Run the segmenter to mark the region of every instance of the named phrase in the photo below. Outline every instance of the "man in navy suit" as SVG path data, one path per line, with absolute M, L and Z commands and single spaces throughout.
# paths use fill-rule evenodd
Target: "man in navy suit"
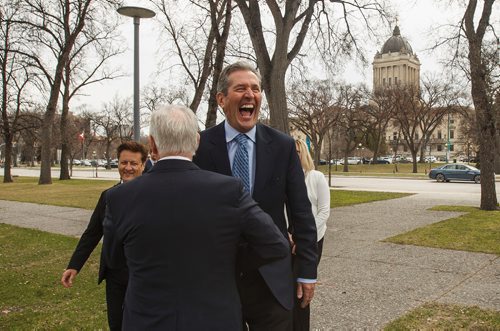
M 87 227 L 81 237 L 66 269 L 63 273 L 61 280 L 62 285 L 67 288 L 71 287 L 75 278 L 103 236 L 103 223 L 106 205 L 105 200 L 107 189 L 101 193 L 101 194 Z M 121 330 L 122 312 L 122 307 L 126 289 L 128 274 L 127 269 L 120 269 L 116 270 L 108 268 L 103 260 L 103 255 L 101 255 L 101 261 L 99 269 L 98 283 L 100 284 L 106 278 L 106 296 L 108 320 L 110 330 Z M 132 141 L 120 144 L 117 149 L 118 161 L 118 169 L 120 176 L 120 183 L 125 183 L 141 175 L 147 155 L 147 151 L 144 145 Z
M 196 117 L 191 110 L 183 106 L 169 106 L 152 113 L 150 128 L 150 145 L 152 152 L 160 158 L 149 172 L 129 183 L 115 187 L 107 193 L 107 206 L 104 224 L 104 248 L 106 261 L 112 268 L 129 267 L 129 279 L 124 305 L 123 330 L 242 330 L 241 306 L 236 285 L 235 267 L 238 244 L 243 238 L 247 243 L 254 262 L 261 264 L 285 258 L 290 260 L 290 245 L 270 218 L 244 190 L 241 182 L 233 177 L 199 169 L 191 160 L 197 148 L 199 137 Z
M 291 260 L 282 260 L 257 268 L 252 268 L 251 263 L 243 258 L 237 263 L 241 268 L 238 275 L 239 290 L 242 302 L 244 319 L 250 330 L 292 330 L 292 310 L 294 303 L 294 282 L 301 307 L 307 306 L 313 298 L 317 271 L 316 227 L 305 185 L 303 171 L 296 153 L 294 141 L 291 137 L 269 127 L 257 123 L 261 104 L 261 83 L 259 74 L 249 63 L 237 62 L 223 68 L 219 79 L 217 98 L 218 103 L 225 113 L 226 121 L 201 133 L 200 144 L 193 161 L 203 169 L 227 175 L 235 175 L 239 168 L 234 166 L 240 143 L 238 137 L 244 134 L 248 158 L 249 178 L 242 179 L 249 182 L 249 189 L 254 199 L 264 211 L 270 214 L 284 238 L 288 238 L 287 230 L 291 232 L 296 248 L 296 261 L 298 265 L 298 277 L 293 280 Z M 287 225 L 284 213 L 286 203 L 289 213 L 289 225 Z M 244 243 L 239 250 L 247 257 Z

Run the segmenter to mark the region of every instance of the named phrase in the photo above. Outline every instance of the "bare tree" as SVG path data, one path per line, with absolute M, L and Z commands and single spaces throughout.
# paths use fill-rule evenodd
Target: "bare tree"
M 376 89 L 374 92 L 367 106 L 362 108 L 362 110 L 366 117 L 368 140 L 372 142 L 370 146 L 373 152 L 373 160 L 377 160 L 380 154 L 381 149 L 385 141 L 385 134 L 389 124 L 394 114 L 394 105 L 392 101 L 392 94 L 386 89 Z
M 319 165 L 321 154 L 321 150 L 325 136 L 328 132 L 329 128 L 335 124 L 339 117 L 341 112 L 335 106 L 336 99 L 333 87 L 328 80 L 306 80 L 293 83 L 290 90 L 294 93 L 289 93 L 290 115 L 290 120 L 293 126 L 310 138 L 313 148 L 313 153 L 315 164 Z
M 481 199 L 480 208 L 484 210 L 498 210 L 498 203 L 495 184 L 494 167 L 495 156 L 498 152 L 495 147 L 495 141 L 497 133 L 496 124 L 496 117 L 494 109 L 494 98 L 500 86 L 499 77 L 500 70 L 499 43 L 498 35 L 490 21 L 494 12 L 495 0 L 486 0 L 479 2 L 475 0 L 470 0 L 455 3 L 465 13 L 460 20 L 446 36 L 437 42 L 436 47 L 445 44 L 453 48 L 451 64 L 461 69 L 470 81 L 472 98 L 475 110 L 479 145 L 479 154 L 481 165 Z
M 22 14 L 18 16 L 17 22 L 21 24 L 29 31 L 23 54 L 29 57 L 32 63 L 44 76 L 48 87 L 47 96 L 47 105 L 42 126 L 41 139 L 41 166 L 39 184 L 51 184 L 52 132 L 52 127 L 58 104 L 65 66 L 69 59 L 79 36 L 87 25 L 87 29 L 92 29 L 92 23 L 98 23 L 99 19 L 106 16 L 103 11 L 111 11 L 114 0 L 83 0 L 67 1 L 45 0 L 21 0 Z
M 106 65 L 116 55 L 123 53 L 124 49 L 122 46 L 115 46 L 118 40 L 117 31 L 118 20 L 115 15 L 115 19 L 111 19 L 104 20 L 99 24 L 92 24 L 92 29 L 84 30 L 77 39 L 74 47 L 64 69 L 62 99 L 62 110 L 60 123 L 61 141 L 60 180 L 70 179 L 70 175 L 68 167 L 68 159 L 71 153 L 71 142 L 68 140 L 73 138 L 68 127 L 69 118 L 70 101 L 74 96 L 79 94 L 86 86 L 97 83 L 116 78 L 122 75 L 118 69 L 114 68 L 110 68 Z
M 132 116 L 131 111 L 131 103 L 129 99 L 121 99 L 115 96 L 113 100 L 103 105 L 103 110 L 97 113 L 85 112 L 84 116 L 90 120 L 94 129 L 94 136 L 99 136 L 100 132 L 105 145 L 105 153 L 108 165 L 110 164 L 111 152 L 111 146 L 116 141 L 124 142 L 125 141 L 131 140 L 133 131 L 132 130 L 132 124 L 131 120 Z
M 183 10 L 183 15 L 176 15 L 172 12 L 178 5 L 173 6 L 169 0 L 151 0 L 160 13 L 159 20 L 175 46 L 175 55 L 179 58 L 180 64 L 187 76 L 187 82 L 193 86 L 194 94 L 189 106 L 196 114 L 204 95 L 211 76 L 212 78 L 212 91 L 216 88 L 218 77 L 222 68 L 225 55 L 226 44 L 229 34 L 232 13 L 231 0 L 211 0 L 207 1 L 197 0 L 188 0 Z M 215 124 L 217 103 L 212 98 L 209 102 L 209 110 L 207 116 L 207 122 Z
M 417 154 L 420 150 L 422 142 L 423 141 L 419 135 L 420 124 L 422 115 L 422 107 L 419 100 L 419 89 L 412 85 L 408 85 L 404 86 L 398 86 L 387 89 L 387 93 L 392 93 L 392 101 L 394 105 L 394 126 L 402 133 L 402 139 L 408 147 L 412 156 L 413 164 L 413 173 L 417 173 Z
M 7 4 L 2 1 L 0 9 L 0 39 L 3 43 L 0 47 L 1 87 L 1 132 L 5 146 L 5 162 L 3 183 L 12 182 L 11 169 L 12 165 L 13 143 L 16 136 L 23 129 L 22 122 L 22 116 L 31 104 L 28 97 L 28 91 L 30 87 L 35 87 L 36 77 L 27 65 L 24 56 L 18 52 L 22 45 L 25 36 L 25 32 L 20 24 L 16 23 L 15 19 L 19 14 L 21 10 L 20 5 L 18 1 L 14 1 Z
M 320 46 L 325 58 L 325 63 L 334 63 L 340 54 L 362 54 L 362 49 L 358 47 L 354 21 L 358 19 L 366 24 L 364 31 L 364 37 L 373 32 L 370 25 L 370 14 L 374 13 L 379 20 L 387 15 L 378 1 L 345 1 L 339 0 L 327 2 L 319 0 L 300 1 L 296 0 L 271 0 L 263 2 L 256 0 L 235 0 L 245 21 L 255 53 L 256 61 L 262 75 L 262 86 L 269 104 L 271 125 L 284 132 L 289 132 L 285 80 L 287 70 L 302 48 L 307 35 L 314 29 L 313 44 Z M 262 13 L 266 11 L 271 13 L 273 26 L 268 29 Z
M 366 137 L 363 124 L 364 122 L 364 114 L 361 109 L 363 104 L 366 104 L 366 90 L 361 86 L 356 86 L 349 84 L 345 85 L 338 85 L 338 94 L 336 102 L 336 106 L 341 110 L 338 118 L 339 136 L 342 140 L 341 149 L 344 159 L 343 172 L 348 172 L 348 158 L 351 154 Z

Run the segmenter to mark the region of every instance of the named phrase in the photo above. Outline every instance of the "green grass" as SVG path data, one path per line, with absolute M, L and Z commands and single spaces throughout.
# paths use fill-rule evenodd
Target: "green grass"
M 445 211 L 464 212 L 465 214 L 461 216 L 425 226 L 384 240 L 385 241 L 400 244 L 407 244 L 430 247 L 488 253 L 500 255 L 500 211 L 483 211 L 475 207 L 455 206 L 436 206 L 430 210 L 441 211 Z
M 331 208 L 354 205 L 357 204 L 383 200 L 394 199 L 412 195 L 407 193 L 380 192 L 355 191 L 341 190 L 331 190 Z
M 393 321 L 384 327 L 384 331 L 409 330 L 500 330 L 500 311 L 484 310 L 477 307 L 471 307 L 452 305 L 448 305 L 432 303 L 433 304 L 426 304 Z
M 343 165 L 331 165 L 332 174 L 339 175 L 368 175 L 387 176 L 406 177 L 425 178 L 430 168 L 429 164 L 417 163 L 417 173 L 412 173 L 412 163 L 406 163 L 404 164 L 394 164 L 376 164 L 372 165 L 368 164 L 358 165 L 348 165 L 349 172 L 345 173 L 343 171 Z M 321 165 L 317 169 L 328 175 L 328 165 Z M 438 164 L 432 163 L 432 169 L 444 163 Z
M 117 181 L 86 180 L 82 179 L 60 180 L 53 180 L 53 184 L 49 185 L 38 185 L 38 178 L 30 177 L 16 177 L 14 183 L 3 183 L 3 177 L 0 177 L 0 200 L 5 200 L 35 203 L 62 206 L 82 208 L 91 210 L 95 208 L 96 203 L 102 191 L 114 185 Z
M 78 239 L 35 230 L 20 228 L 0 223 L 0 330 L 61 330 L 84 329 L 92 330 L 105 329 L 107 325 L 104 285 L 98 286 L 97 279 L 100 248 L 94 252 L 78 276 L 71 289 L 64 288 L 60 283 L 61 276 L 77 243 Z

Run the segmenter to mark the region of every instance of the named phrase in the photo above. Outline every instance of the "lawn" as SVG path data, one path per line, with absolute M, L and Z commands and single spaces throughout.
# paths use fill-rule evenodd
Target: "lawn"
M 484 310 L 477 307 L 471 307 L 452 305 L 448 305 L 432 303 L 433 304 L 426 304 L 393 321 L 384 327 L 384 331 L 415 330 L 500 330 L 500 312 L 489 310 Z
M 28 177 L 19 177 L 12 183 L 5 184 L 0 182 L 0 200 L 5 200 L 27 202 L 52 205 L 93 209 L 102 191 L 116 184 L 116 181 L 87 180 L 83 179 L 59 180 L 54 180 L 52 185 L 38 185 L 38 178 Z M 337 207 L 382 200 L 398 198 L 410 195 L 404 193 L 370 192 L 339 190 L 331 190 L 331 208 Z
M 0 224 L 0 330 L 59 330 L 82 329 L 93 330 L 106 329 L 107 323 L 104 286 L 98 286 L 97 282 L 100 248 L 94 252 L 80 273 L 71 289 L 64 289 L 60 283 L 61 276 L 77 243 L 77 239 L 60 235 Z
M 32 177 L 16 177 L 14 183 L 3 183 L 3 177 L 0 177 L 0 200 L 5 200 L 27 202 L 52 205 L 82 208 L 87 209 L 94 209 L 101 192 L 117 183 L 116 181 L 73 179 L 69 180 L 53 180 L 53 184 L 49 185 L 38 185 L 38 178 Z
M 388 176 L 420 178 L 426 178 L 430 168 L 435 168 L 443 163 L 438 164 L 434 163 L 432 165 L 420 163 L 417 164 L 417 173 L 412 173 L 412 163 L 406 163 L 404 164 L 376 164 L 372 165 L 368 164 L 358 165 L 349 165 L 348 170 L 350 172 L 343 172 L 343 165 L 331 165 L 331 173 L 337 175 L 367 175 Z M 321 165 L 317 169 L 328 175 L 328 165 Z
M 475 207 L 455 206 L 437 206 L 430 209 L 437 211 L 448 211 L 465 212 L 462 216 L 456 217 L 432 224 L 392 237 L 386 239 L 383 241 L 399 244 L 406 244 L 430 247 L 488 253 L 500 255 L 500 211 L 483 211 Z

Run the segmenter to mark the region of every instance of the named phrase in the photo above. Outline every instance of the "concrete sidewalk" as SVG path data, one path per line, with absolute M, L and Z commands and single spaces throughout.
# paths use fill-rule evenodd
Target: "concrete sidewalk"
M 437 204 L 479 204 L 469 199 L 447 201 L 441 196 L 415 195 L 409 197 L 333 209 L 328 225 L 323 255 L 319 270 L 319 281 L 312 307 L 311 326 L 313 330 L 365 329 L 374 330 L 382 328 L 386 323 L 427 302 L 436 302 L 474 305 L 500 311 L 500 258 L 495 255 L 382 243 L 382 239 L 425 225 L 459 215 L 458 213 L 429 211 L 425 209 Z M 4 201 L 0 200 L 0 222 L 73 236 L 81 235 L 87 224 L 92 212 L 80 209 Z

